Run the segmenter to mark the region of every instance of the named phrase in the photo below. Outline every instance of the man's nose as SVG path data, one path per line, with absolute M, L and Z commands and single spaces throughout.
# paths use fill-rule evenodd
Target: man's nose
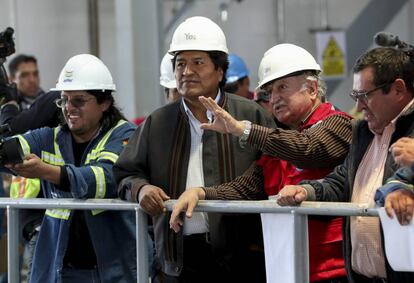
M 183 74 L 184 75 L 188 75 L 193 73 L 193 71 L 190 65 L 187 64 L 184 69 Z
M 271 104 L 273 104 L 277 102 L 280 98 L 280 97 L 277 92 L 272 91 L 270 95 L 270 100 L 269 100 Z
M 69 99 L 65 104 L 64 107 L 66 111 L 68 111 L 72 109 L 76 108 Z
M 366 108 L 366 103 L 364 99 L 357 99 L 356 104 L 356 108 L 358 112 L 360 112 L 364 109 Z

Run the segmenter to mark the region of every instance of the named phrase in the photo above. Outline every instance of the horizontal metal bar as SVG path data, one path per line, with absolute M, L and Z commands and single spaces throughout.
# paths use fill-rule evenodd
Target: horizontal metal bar
M 200 201 L 195 211 L 231 213 L 294 213 L 312 215 L 352 216 L 378 216 L 377 208 L 369 208 L 365 205 L 342 202 L 303 202 L 300 206 L 290 207 L 284 207 L 278 206 L 275 200 L 251 201 Z M 135 210 L 140 204 L 123 201 L 116 199 L 88 199 L 84 200 L 74 199 L 22 199 L 0 198 L 0 208 L 9 206 L 18 208 L 35 209 L 61 208 L 87 210 L 97 209 L 114 210 Z M 177 200 L 170 200 L 165 202 L 167 210 L 171 211 L 176 201 Z
M 214 201 L 211 200 L 207 201 L 200 201 L 194 211 L 214 212 L 237 213 L 292 213 L 312 215 L 352 216 L 378 216 L 378 212 L 376 208 L 369 208 L 365 205 L 345 202 L 304 202 L 299 206 L 287 206 L 283 207 L 278 205 L 275 200 L 251 201 Z M 167 210 L 172 210 L 176 200 L 170 200 L 165 203 Z

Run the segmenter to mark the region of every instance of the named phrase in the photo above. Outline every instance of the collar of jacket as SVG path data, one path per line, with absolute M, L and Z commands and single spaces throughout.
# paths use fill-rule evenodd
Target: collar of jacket
M 227 110 L 226 108 L 228 97 L 227 93 L 225 92 L 220 88 L 219 90 L 221 94 L 220 100 L 219 100 L 217 104 L 222 108 L 226 110 Z M 180 109 L 184 115 L 185 113 L 185 111 L 183 103 L 182 104 L 181 100 L 179 100 L 173 103 L 180 103 Z M 187 115 L 185 115 L 187 120 L 189 120 L 188 119 Z M 184 99 L 183 97 L 182 99 Z
M 312 126 L 322 120 L 332 115 L 337 115 L 335 114 L 343 115 L 347 117 L 351 117 L 349 115 L 343 112 L 336 109 L 335 108 L 332 104 L 328 103 L 321 103 L 320 105 L 316 107 L 313 111 L 302 124 L 299 129 L 299 131 L 301 131 Z

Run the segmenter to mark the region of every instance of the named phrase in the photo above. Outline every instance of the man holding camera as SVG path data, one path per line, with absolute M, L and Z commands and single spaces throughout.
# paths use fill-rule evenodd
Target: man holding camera
M 75 198 L 79 199 L 94 198 L 117 198 L 117 192 L 114 178 L 112 174 L 112 166 L 135 128 L 132 124 L 128 122 L 114 104 L 113 92 L 115 88 L 110 72 L 100 59 L 88 54 L 82 54 L 73 57 L 68 61 L 62 71 L 55 89 L 61 92 L 61 97 L 55 103 L 61 109 L 66 123 L 61 126 L 53 128 L 45 127 L 18 136 L 26 158 L 23 163 L 6 166 L 19 175 L 29 178 L 38 178 L 45 198 Z M 30 282 L 136 282 L 135 220 L 133 212 L 96 210 L 90 211 L 77 211 L 66 209 L 48 209 L 45 214 L 36 247 Z
M 60 111 L 53 102 L 59 97 L 59 92 L 53 92 L 46 94 L 40 87 L 40 80 L 37 59 L 33 56 L 21 54 L 13 58 L 10 62 L 8 68 L 12 84 L 8 85 L 4 84 L 0 87 L 0 93 L 3 98 L 0 110 L 0 125 L 8 124 L 11 130 L 9 134 L 16 134 L 23 133 L 29 130 L 47 126 L 52 127 L 57 126 L 60 122 Z M 21 278 L 22 282 L 27 282 L 29 279 L 32 260 L 35 246 L 43 217 L 44 211 L 40 210 L 21 210 L 20 217 L 21 240 L 24 244 L 23 265 L 22 263 Z M 13 176 L 10 187 L 10 196 L 14 198 L 30 198 L 43 197 L 40 187 L 40 181 L 37 179 L 29 179 L 19 176 Z

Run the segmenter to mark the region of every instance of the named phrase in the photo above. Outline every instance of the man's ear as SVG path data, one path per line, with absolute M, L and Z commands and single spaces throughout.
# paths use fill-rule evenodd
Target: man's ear
M 399 93 L 403 93 L 407 91 L 407 87 L 404 80 L 399 78 L 397 79 L 396 79 L 392 85 L 393 88 Z
M 309 90 L 311 96 L 313 97 L 317 97 L 318 95 L 318 82 L 315 80 L 307 80 L 307 86 Z
M 104 112 L 108 110 L 111 105 L 111 101 L 109 100 L 104 100 L 106 101 L 102 102 L 101 107 L 102 111 Z
M 220 76 L 219 78 L 219 82 L 221 82 L 223 80 L 224 74 L 223 70 L 220 68 L 218 68 L 218 72 Z

